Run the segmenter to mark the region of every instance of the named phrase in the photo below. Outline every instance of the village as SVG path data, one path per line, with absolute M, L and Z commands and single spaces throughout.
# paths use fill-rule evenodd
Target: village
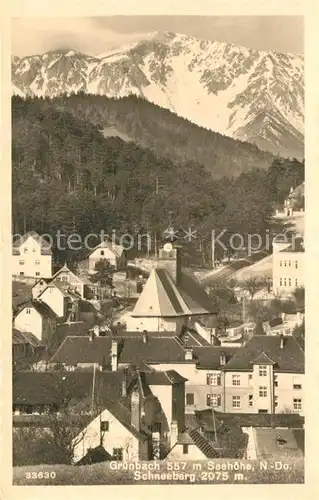
M 183 265 L 183 249 L 178 239 L 164 240 L 152 258 L 127 260 L 124 248 L 107 239 L 98 244 L 74 270 L 67 262 L 53 273 L 53 254 L 46 241 L 34 231 L 28 231 L 12 245 L 13 309 L 12 351 L 13 359 L 13 442 L 15 464 L 58 463 L 85 465 L 97 462 L 132 462 L 162 460 L 187 461 L 223 458 L 244 459 L 303 457 L 304 409 L 304 266 L 305 250 L 302 236 L 273 241 L 271 254 L 242 266 L 228 261 L 206 273 L 204 277 Z M 292 188 L 280 213 L 275 215 L 291 222 L 303 220 L 303 212 L 294 212 L 294 192 Z M 232 291 L 233 301 L 221 312 L 216 296 L 225 288 Z M 240 319 L 230 320 L 233 305 L 238 310 Z M 39 444 L 32 458 L 30 442 Z

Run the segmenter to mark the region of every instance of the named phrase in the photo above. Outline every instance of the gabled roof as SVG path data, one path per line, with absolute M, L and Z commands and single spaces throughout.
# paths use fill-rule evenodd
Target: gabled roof
M 291 191 L 287 197 L 287 199 L 292 199 L 297 197 L 304 196 L 305 184 L 304 182 L 303 182 Z
M 32 346 L 33 347 L 43 347 L 44 345 L 35 335 L 30 332 L 21 332 L 21 331 L 14 328 L 13 327 L 12 334 L 12 343 L 13 345 L 22 344 L 28 344 Z
M 19 255 L 20 253 L 19 249 L 22 244 L 26 242 L 28 238 L 33 238 L 41 247 L 41 254 L 44 255 L 52 255 L 52 252 L 50 243 L 46 240 L 40 236 L 34 231 L 30 231 L 26 233 L 25 233 L 22 237 L 18 238 L 14 241 L 12 247 L 14 256 L 15 255 Z
M 15 315 L 15 317 L 21 313 L 24 309 L 29 308 L 34 308 L 42 317 L 46 317 L 52 319 L 57 319 L 58 316 L 55 313 L 47 304 L 43 302 L 36 299 L 37 300 L 30 301 L 26 303 L 19 309 Z
M 178 373 L 174 370 L 163 371 L 157 371 L 153 370 L 155 371 L 143 372 L 143 375 L 147 384 L 151 386 L 154 385 L 172 385 L 185 382 L 187 379 L 183 377 Z
M 253 368 L 253 363 L 262 352 L 274 362 L 274 368 L 276 372 L 304 373 L 304 353 L 296 340 L 293 336 L 287 336 L 282 339 L 278 336 L 256 335 L 245 345 L 236 349 L 234 355 L 223 369 L 231 371 L 251 371 Z M 283 341 L 284 346 L 280 348 L 281 341 Z
M 237 353 L 239 348 L 235 347 L 216 346 L 197 347 L 194 348 L 194 354 L 197 360 L 197 369 L 205 369 L 216 370 L 221 368 L 220 360 L 223 353 L 226 359 L 226 363 L 230 361 L 232 357 Z
M 80 294 L 77 292 L 72 290 L 69 283 L 56 282 L 50 281 L 50 282 L 42 291 L 38 296 L 38 298 L 39 298 L 45 293 L 47 289 L 51 288 L 55 288 L 59 290 L 65 297 L 69 297 L 73 299 L 80 299 Z
M 194 277 L 181 270 L 180 281 L 177 286 L 171 275 L 166 268 L 157 268 L 152 270 L 140 296 L 133 310 L 132 317 L 173 317 L 197 315 L 210 314 L 217 312 L 205 291 Z
M 275 362 L 265 354 L 266 353 L 262 351 L 262 352 L 258 354 L 256 358 L 252 360 L 252 364 L 265 365 L 275 365 Z
M 111 241 L 107 241 L 107 240 L 102 242 L 93 249 L 90 251 L 89 256 L 98 249 L 102 249 L 106 248 L 113 252 L 114 255 L 118 258 L 120 258 L 121 257 L 124 250 L 123 246 L 116 244 Z

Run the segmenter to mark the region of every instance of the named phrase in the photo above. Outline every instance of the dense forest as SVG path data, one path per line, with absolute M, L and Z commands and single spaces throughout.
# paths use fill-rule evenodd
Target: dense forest
M 58 97 L 52 100 L 45 100 L 48 106 L 53 103 L 56 108 L 70 112 L 77 118 L 86 120 L 98 126 L 101 130 L 112 127 L 125 134 L 138 145 L 148 148 L 158 155 L 168 156 L 173 162 L 183 162 L 192 161 L 200 163 L 216 178 L 235 175 L 249 171 L 253 168 L 267 168 L 273 159 L 272 154 L 260 150 L 254 145 L 230 138 L 196 125 L 186 119 L 179 117 L 168 110 L 132 95 L 124 98 L 116 99 L 80 93 L 76 95 Z
M 268 169 L 253 169 L 236 177 L 216 179 L 199 163 L 194 161 L 179 162 L 163 155 L 159 156 L 133 142 L 126 142 L 117 137 L 105 138 L 99 130 L 100 124 L 94 124 L 86 119 L 79 119 L 71 113 L 55 108 L 55 101 L 23 99 L 14 96 L 12 103 L 12 162 L 13 184 L 13 233 L 32 229 L 42 233 L 55 234 L 59 228 L 65 235 L 75 232 L 83 237 L 89 233 L 110 232 L 115 228 L 119 234 L 126 232 L 132 234 L 148 230 L 159 237 L 168 225 L 170 218 L 174 227 L 190 228 L 197 230 L 196 249 L 209 247 L 211 229 L 227 229 L 224 239 L 233 233 L 264 232 L 269 226 L 269 220 L 276 204 L 283 193 L 288 194 L 290 186 L 303 181 L 304 165 L 296 160 L 274 160 Z

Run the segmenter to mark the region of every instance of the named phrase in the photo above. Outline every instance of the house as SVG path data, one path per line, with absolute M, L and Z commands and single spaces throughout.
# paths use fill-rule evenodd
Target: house
M 79 295 L 82 299 L 86 298 L 90 292 L 89 290 L 91 287 L 86 278 L 80 277 L 71 271 L 66 264 L 62 268 L 57 271 L 51 278 L 42 278 L 35 283 L 32 288 L 32 296 L 35 300 L 44 289 L 50 284 L 56 284 L 61 288 L 72 290 L 75 294 Z
M 72 399 L 73 417 L 84 417 L 72 441 L 74 445 L 74 463 L 79 463 L 93 450 L 100 446 L 115 460 L 131 461 L 138 460 L 148 460 L 152 458 L 163 458 L 172 444 L 171 439 L 184 429 L 184 414 L 183 410 L 184 392 L 184 379 L 174 372 L 166 373 L 130 371 L 103 372 L 96 370 L 69 373 L 64 371 L 39 373 L 35 372 L 20 372 L 15 374 L 13 381 L 13 408 L 14 426 L 24 425 L 32 419 L 33 424 L 41 426 L 41 416 L 46 417 L 46 424 L 49 428 L 48 417 L 59 410 L 63 401 L 70 395 Z
M 101 260 L 105 260 L 109 261 L 110 265 L 114 267 L 117 270 L 122 268 L 125 266 L 125 262 L 124 249 L 122 245 L 119 245 L 110 241 L 103 241 L 93 249 L 90 253 L 88 257 L 88 272 L 91 274 L 95 272 L 95 267 L 97 262 Z
M 297 314 L 288 314 L 282 313 L 280 317 L 275 318 L 267 322 L 264 322 L 263 325 L 264 332 L 268 335 L 292 335 L 293 331 L 296 327 L 301 325 L 304 319 L 304 314 L 300 312 L 295 313 Z
M 216 319 L 217 315 L 217 310 L 201 285 L 193 274 L 182 269 L 181 261 L 180 248 L 175 248 L 176 252 L 172 254 L 175 259 L 170 262 L 171 266 L 168 268 L 166 263 L 162 266 L 159 262 L 159 267 L 152 269 L 149 277 L 127 323 L 127 329 L 131 331 L 173 331 L 179 334 L 185 326 L 191 326 L 195 320 L 199 320 L 203 315 L 210 315 Z
M 249 460 L 266 460 L 264 459 L 279 460 L 302 459 L 304 458 L 304 429 L 261 427 L 249 427 L 246 431 L 249 437 L 247 447 L 246 458 Z
M 200 336 L 184 340 L 174 335 L 174 332 L 162 334 L 157 332 L 144 332 L 142 336 L 137 332 L 123 332 L 116 337 L 108 332 L 103 332 L 103 336 L 81 336 L 67 337 L 50 360 L 51 365 L 62 364 L 69 370 L 92 368 L 94 362 L 103 369 L 111 369 L 115 371 L 126 367 L 135 366 L 144 371 L 146 364 L 149 369 L 166 372 L 174 370 L 187 380 L 185 384 L 185 413 L 193 413 L 194 411 L 213 407 L 222 409 L 224 405 L 224 389 L 221 369 L 231 358 L 238 348 L 231 348 L 199 344 Z
M 278 336 L 256 335 L 245 345 L 238 349 L 229 361 L 222 369 L 224 373 L 225 407 L 223 412 L 238 413 L 269 413 L 274 414 L 284 412 L 292 412 L 303 415 L 304 409 L 303 399 L 304 371 L 305 366 L 304 353 L 295 338 L 291 336 Z
M 290 192 L 286 199 L 284 201 L 284 212 L 286 216 L 293 216 L 295 210 L 296 211 L 303 211 L 304 209 L 304 195 L 305 183 L 303 182 L 295 188 L 291 187 Z
M 29 231 L 25 235 L 15 239 L 12 248 L 12 275 L 17 277 L 48 278 L 52 276 L 52 255 L 51 244 L 47 242 L 44 238 L 40 236 L 34 231 Z
M 36 336 L 29 332 L 22 332 L 14 328 L 13 327 L 12 334 L 12 359 L 14 366 L 29 365 L 34 362 L 38 360 L 42 355 L 45 348 L 44 344 L 39 340 Z
M 68 287 L 59 282 L 54 283 L 52 280 L 39 294 L 36 301 L 40 301 L 50 307 L 61 321 L 79 321 L 79 304 L 81 299 L 79 294 L 71 288 Z
M 23 332 L 31 333 L 45 344 L 49 343 L 56 330 L 57 316 L 53 310 L 45 303 L 38 301 L 30 301 L 22 306 L 14 316 L 13 323 L 14 328 Z
M 295 238 L 288 246 L 273 254 L 273 289 L 275 294 L 280 295 L 291 295 L 295 289 L 304 286 L 305 278 L 305 268 L 304 270 L 305 262 L 305 250 L 302 238 Z

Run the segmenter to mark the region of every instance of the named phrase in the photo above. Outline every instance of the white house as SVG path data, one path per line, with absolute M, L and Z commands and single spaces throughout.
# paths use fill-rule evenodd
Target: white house
M 118 245 L 110 241 L 103 241 L 97 246 L 92 250 L 88 257 L 88 272 L 91 274 L 95 272 L 95 267 L 97 262 L 101 260 L 105 260 L 109 261 L 110 265 L 117 269 L 120 267 L 121 260 L 123 259 L 123 255 L 124 249 L 121 245 Z
M 296 238 L 286 247 L 281 250 L 274 253 L 273 256 L 273 289 L 276 295 L 291 295 L 294 290 L 299 287 L 303 287 L 305 282 L 305 251 L 302 238 Z
M 58 283 L 51 281 L 38 296 L 37 299 L 45 304 L 51 308 L 58 317 L 66 320 L 77 321 L 78 315 L 80 296 L 76 293 L 66 287 L 65 288 Z
M 52 254 L 51 245 L 43 238 L 33 231 L 30 231 L 23 236 L 17 239 L 13 242 L 12 253 L 12 276 L 39 278 L 41 277 L 48 278 L 52 276 Z
M 26 304 L 22 307 L 14 317 L 13 327 L 23 332 L 29 332 L 36 336 L 37 338 L 45 343 L 52 337 L 56 329 L 56 321 L 57 317 L 50 307 L 45 304 L 38 301 L 34 301 Z

